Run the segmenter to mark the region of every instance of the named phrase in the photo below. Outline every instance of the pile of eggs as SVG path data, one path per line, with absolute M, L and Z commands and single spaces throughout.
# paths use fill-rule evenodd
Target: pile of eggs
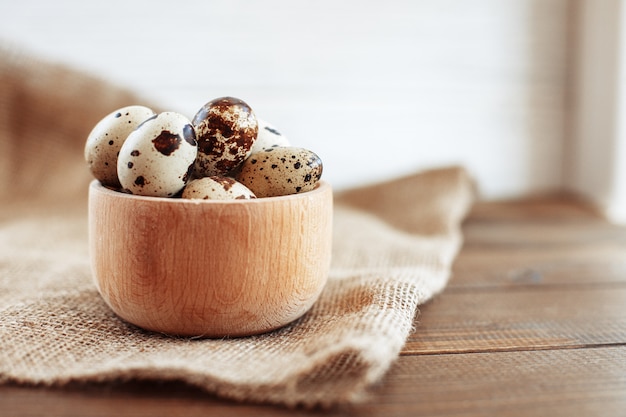
M 223 97 L 207 102 L 191 120 L 179 113 L 173 112 L 156 113 L 147 107 L 136 105 L 121 108 L 104 117 L 91 131 L 85 144 L 85 158 L 93 176 L 106 187 L 136 195 L 162 197 L 178 197 L 194 199 L 246 199 L 279 196 L 309 191 L 314 189 L 322 174 L 322 161 L 315 153 L 307 149 L 290 146 L 288 140 L 264 120 L 258 119 L 252 109 L 242 100 L 231 97 Z

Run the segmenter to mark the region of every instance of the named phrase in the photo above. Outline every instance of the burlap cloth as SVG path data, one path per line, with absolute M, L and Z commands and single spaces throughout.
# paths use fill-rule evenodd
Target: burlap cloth
M 0 59 L 0 382 L 59 385 L 70 382 L 139 379 L 180 380 L 229 399 L 289 405 L 320 406 L 360 400 L 393 363 L 411 331 L 418 307 L 443 289 L 449 278 L 451 264 L 461 245 L 460 223 L 472 203 L 474 187 L 463 169 L 453 167 L 431 170 L 372 186 L 336 193 L 332 265 L 328 285 L 312 310 L 297 322 L 272 333 L 247 338 L 215 340 L 175 338 L 143 331 L 118 319 L 102 301 L 92 281 L 87 251 L 86 194 L 90 178 L 82 155 L 85 137 L 98 120 L 119 106 L 147 103 L 129 92 L 71 69 L 23 56 L 8 48 L 1 48 Z

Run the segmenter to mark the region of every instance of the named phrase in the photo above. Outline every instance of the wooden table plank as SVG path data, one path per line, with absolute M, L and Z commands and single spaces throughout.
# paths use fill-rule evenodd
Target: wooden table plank
M 626 283 L 611 287 L 583 287 L 567 288 L 557 287 L 521 288 L 505 291 L 477 291 L 447 292 L 423 307 L 414 332 L 403 349 L 404 354 L 427 354 L 572 348 L 626 343 Z
M 626 227 L 612 224 L 600 216 L 591 208 L 573 198 L 556 196 L 552 198 L 499 202 L 479 203 L 474 206 L 464 225 L 464 235 L 466 239 L 466 248 L 488 247 L 501 248 L 551 246 L 562 245 L 566 247 L 583 244 L 589 246 L 605 243 L 619 243 L 626 245 Z
M 178 382 L 136 381 L 122 382 L 118 381 L 99 384 L 82 384 L 59 388 L 35 387 L 27 387 L 12 385 L 0 387 L 0 415 L 8 417 L 31 417 L 52 416 L 75 417 L 127 417 L 183 416 L 187 417 L 204 416 L 274 416 L 293 415 L 289 410 L 279 407 L 237 403 L 213 397 L 194 387 Z M 294 415 L 309 415 L 305 410 Z
M 373 389 L 367 402 L 359 405 L 328 410 L 288 410 L 278 407 L 231 403 L 205 395 L 195 388 L 176 383 L 134 382 L 81 385 L 63 389 L 31 388 L 8 386 L 0 388 L 2 411 L 8 416 L 32 416 L 51 415 L 74 416 L 131 416 L 184 415 L 189 417 L 210 415 L 257 416 L 309 416 L 313 415 L 338 416 L 481 416 L 494 415 L 511 417 L 532 415 L 561 416 L 622 416 L 626 405 L 626 346 L 618 347 L 539 351 L 402 356 L 395 364 L 382 383 Z
M 441 416 L 565 416 L 623 416 L 626 409 L 626 345 L 617 347 L 559 350 L 410 356 L 401 358 L 389 374 L 373 405 L 376 409 L 372 415 Z
M 452 277 L 446 292 L 462 288 L 471 288 L 500 286 L 507 287 L 534 285 L 596 285 L 626 283 L 626 246 L 606 244 L 608 245 L 598 245 L 580 246 L 572 248 L 535 248 L 516 250 L 473 250 L 465 247 L 453 266 Z
M 507 223 L 522 223 L 543 221 L 556 222 L 580 222 L 607 223 L 596 209 L 586 201 L 571 193 L 561 192 L 563 193 L 551 193 L 543 195 L 529 196 L 516 199 L 510 199 L 499 201 L 478 202 L 472 209 L 469 218 L 472 223 L 492 223 L 496 222 Z
M 476 204 L 464 226 L 465 244 L 453 267 L 453 277 L 446 292 L 458 287 L 514 286 L 523 285 L 593 284 L 626 282 L 626 227 L 613 225 L 597 215 L 593 209 L 569 197 L 558 196 L 550 198 Z

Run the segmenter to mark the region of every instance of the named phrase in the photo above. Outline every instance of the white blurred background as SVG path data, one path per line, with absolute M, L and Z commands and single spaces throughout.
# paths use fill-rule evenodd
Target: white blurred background
M 324 177 L 338 189 L 382 180 L 432 167 L 461 164 L 476 177 L 483 198 L 505 198 L 567 188 L 571 141 L 573 42 L 581 0 L 318 0 L 314 1 L 272 0 L 260 2 L 241 0 L 111 0 L 104 2 L 69 0 L 0 0 L 0 38 L 45 58 L 69 64 L 142 93 L 149 100 L 192 117 L 207 100 L 227 95 L 241 98 L 253 107 L 258 115 L 275 125 L 296 145 L 311 149 L 320 155 L 325 163 Z

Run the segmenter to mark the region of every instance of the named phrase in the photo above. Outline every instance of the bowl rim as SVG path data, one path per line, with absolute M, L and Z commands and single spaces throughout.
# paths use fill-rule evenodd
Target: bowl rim
M 115 190 L 103 185 L 99 180 L 93 179 L 89 185 L 89 189 L 112 197 L 126 199 L 139 200 L 149 202 L 180 205 L 182 204 L 195 205 L 229 205 L 233 204 L 237 205 L 262 204 L 292 200 L 297 200 L 302 198 L 313 197 L 320 193 L 324 193 L 333 188 L 327 181 L 319 180 L 314 189 L 305 192 L 280 196 L 255 198 L 253 199 L 231 199 L 227 200 L 193 199 L 186 199 L 178 197 L 160 197 L 136 195 Z

